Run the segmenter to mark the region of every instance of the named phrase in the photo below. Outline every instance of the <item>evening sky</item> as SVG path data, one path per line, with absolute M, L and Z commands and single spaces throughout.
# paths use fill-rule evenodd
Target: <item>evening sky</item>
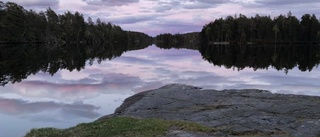
M 320 0 L 10 0 L 21 5 L 26 9 L 32 9 L 37 11 L 46 10 L 49 6 L 58 13 L 61 14 L 69 10 L 72 12 L 78 11 L 83 14 L 86 18 L 90 16 L 94 19 L 100 18 L 102 20 L 106 22 L 111 22 L 122 27 L 123 29 L 144 32 L 152 36 L 154 36 L 160 33 L 183 33 L 196 31 L 200 31 L 204 25 L 215 19 L 228 16 L 228 15 L 235 16 L 235 14 L 243 14 L 249 17 L 257 15 L 270 15 L 272 18 L 281 14 L 285 15 L 290 11 L 299 18 L 304 14 L 315 14 L 318 18 L 320 14 Z

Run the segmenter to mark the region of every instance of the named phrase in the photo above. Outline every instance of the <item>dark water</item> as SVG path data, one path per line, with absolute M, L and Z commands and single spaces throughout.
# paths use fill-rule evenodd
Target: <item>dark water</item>
M 83 45 L 46 46 L 40 45 L 7 45 L 0 48 L 0 83 L 4 86 L 0 88 L 0 136 L 22 136 L 32 128 L 47 127 L 66 128 L 82 122 L 90 122 L 104 115 L 112 113 L 122 102 L 125 98 L 139 92 L 150 89 L 157 88 L 170 83 L 180 83 L 216 89 L 232 89 L 255 88 L 269 90 L 276 93 L 312 95 L 320 96 L 320 72 L 318 68 L 320 57 L 320 47 L 316 45 L 264 45 L 217 45 L 197 48 L 189 46 L 182 46 L 177 49 L 161 49 L 155 46 L 140 45 L 123 47 L 124 46 L 97 45 L 93 46 Z

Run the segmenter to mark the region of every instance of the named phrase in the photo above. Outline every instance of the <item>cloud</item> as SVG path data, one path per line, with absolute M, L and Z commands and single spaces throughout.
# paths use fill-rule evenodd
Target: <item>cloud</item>
M 164 68 L 158 67 L 160 68 L 155 68 L 154 71 L 156 73 L 164 75 L 167 75 L 172 73 L 173 72 L 169 70 Z
M 183 6 L 183 8 L 188 9 L 205 9 L 213 7 L 209 4 L 205 3 L 195 3 L 193 4 L 187 4 Z
M 64 103 L 50 102 L 30 102 L 19 99 L 10 99 L 0 98 L 0 113 L 3 113 L 9 115 L 15 115 L 19 116 L 28 115 L 32 115 L 43 112 L 57 110 L 61 112 L 59 113 L 63 113 L 67 112 L 69 114 L 67 115 L 72 115 L 76 117 L 89 118 L 95 118 L 101 115 L 95 111 L 99 109 L 100 108 L 95 106 L 87 104 L 79 103 L 68 104 Z
M 227 3 L 231 1 L 229 0 L 187 0 L 190 1 L 196 1 L 205 3 L 216 4 Z
M 11 0 L 9 1 L 14 2 L 20 5 L 28 7 L 46 7 L 44 8 L 51 7 L 55 7 L 59 5 L 59 0 Z M 6 0 L 5 1 L 6 3 Z
M 174 6 L 168 5 L 160 5 L 162 6 L 158 6 L 153 9 L 157 12 L 163 12 L 171 10 L 173 7 Z
M 172 10 L 185 9 L 203 9 L 212 8 L 220 4 L 222 4 L 230 2 L 229 0 L 183 0 L 177 1 L 173 0 L 171 1 L 159 1 L 154 9 L 157 12 L 164 12 Z
M 316 3 L 319 3 L 319 0 L 302 0 L 304 1 L 300 0 L 256 0 L 255 2 L 259 4 L 270 5 L 270 6 L 289 5 L 304 4 Z
M 113 22 L 111 23 L 120 24 L 132 24 L 142 22 L 153 20 L 156 20 L 157 16 L 153 15 L 136 15 L 132 16 L 127 16 L 121 17 L 111 18 L 107 18 Z
M 120 6 L 129 4 L 133 3 L 137 3 L 140 1 L 138 0 L 82 0 L 85 2 L 89 5 L 100 5 L 115 6 Z
M 157 12 L 162 12 L 160 13 L 171 10 L 172 9 L 178 9 L 181 3 L 181 1 L 158 1 L 158 3 L 157 3 L 155 8 L 154 6 L 154 10 Z

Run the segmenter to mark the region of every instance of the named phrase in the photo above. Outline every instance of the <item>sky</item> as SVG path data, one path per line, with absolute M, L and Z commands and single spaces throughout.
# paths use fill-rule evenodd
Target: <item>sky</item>
M 270 15 L 273 17 L 282 14 L 286 15 L 290 11 L 299 18 L 305 13 L 314 14 L 320 17 L 320 0 L 10 0 L 21 5 L 26 9 L 33 9 L 38 11 L 45 10 L 50 7 L 60 14 L 69 11 L 73 12 L 77 11 L 83 14 L 86 18 L 90 16 L 94 19 L 100 18 L 102 20 L 106 22 L 111 22 L 122 27 L 125 30 L 139 31 L 154 36 L 163 33 L 185 33 L 189 32 L 200 31 L 204 25 L 215 19 L 228 16 L 228 15 L 243 14 L 249 17 L 257 14 L 262 15 Z M 5 3 L 8 0 L 4 0 Z

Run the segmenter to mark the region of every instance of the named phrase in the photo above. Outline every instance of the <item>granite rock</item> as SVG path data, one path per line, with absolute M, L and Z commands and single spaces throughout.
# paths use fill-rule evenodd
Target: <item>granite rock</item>
M 319 137 L 320 133 L 320 97 L 297 95 L 275 94 L 268 91 L 255 89 L 231 90 L 223 90 L 221 91 L 205 89 L 188 85 L 176 84 L 171 84 L 158 89 L 142 92 L 126 99 L 122 105 L 118 108 L 112 116 L 125 116 L 143 118 L 156 118 L 168 120 L 178 120 L 195 122 L 213 128 L 218 129 L 216 133 L 208 136 L 269 136 L 280 137 L 284 136 L 303 137 Z M 195 133 L 190 133 L 183 131 L 172 131 L 166 136 L 206 136 L 206 135 Z

